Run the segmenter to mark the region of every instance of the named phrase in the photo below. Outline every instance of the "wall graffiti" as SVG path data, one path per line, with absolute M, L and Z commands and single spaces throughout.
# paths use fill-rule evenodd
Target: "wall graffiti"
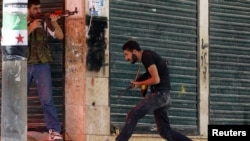
M 87 35 L 87 44 L 88 48 L 87 61 L 87 69 L 90 71 L 94 71 L 98 72 L 104 64 L 105 58 L 105 51 L 106 47 L 105 36 L 105 28 L 107 28 L 107 20 L 106 18 L 96 17 L 89 17 L 85 18 L 90 20 L 87 20 L 87 24 L 89 27 Z
M 203 39 L 202 38 L 201 53 L 201 68 L 202 74 L 204 81 L 207 80 L 208 68 L 208 62 L 209 64 L 208 59 L 208 51 L 209 45 L 208 43 L 204 43 Z
M 8 71 L 7 75 L 12 79 L 13 77 L 15 81 L 21 81 L 21 76 L 22 66 L 20 61 L 14 61 L 14 65 L 13 63 L 12 65 Z

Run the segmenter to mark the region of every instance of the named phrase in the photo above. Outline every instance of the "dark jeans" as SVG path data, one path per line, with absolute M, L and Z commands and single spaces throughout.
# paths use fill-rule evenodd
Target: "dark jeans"
M 169 109 L 171 102 L 171 97 L 169 91 L 168 93 L 162 92 L 158 92 L 156 93 L 151 93 L 149 94 L 133 108 L 130 111 L 127 116 L 125 125 L 119 135 L 117 136 L 116 141 L 128 141 L 128 140 L 131 136 L 134 130 L 139 119 L 140 119 L 150 112 L 154 112 L 155 122 L 156 122 L 158 131 L 161 137 L 169 141 L 190 141 L 192 140 L 183 135 L 171 129 L 168 116 L 167 110 Z
M 27 74 L 28 78 L 28 90 L 31 84 L 33 78 L 37 87 L 38 93 L 38 94 L 42 108 L 44 113 L 46 124 L 48 129 L 53 129 L 54 131 L 61 132 L 61 126 L 58 118 L 57 115 L 56 109 L 54 105 L 52 91 L 52 90 L 51 69 L 49 64 L 34 64 L 32 65 L 28 65 L 28 70 Z

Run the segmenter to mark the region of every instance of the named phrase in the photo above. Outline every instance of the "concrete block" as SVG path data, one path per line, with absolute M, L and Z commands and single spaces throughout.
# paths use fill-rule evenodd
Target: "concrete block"
M 86 141 L 113 141 L 115 140 L 111 140 L 111 138 L 107 135 L 108 136 L 98 135 L 87 135 L 86 139 L 87 137 Z
M 86 106 L 86 134 L 89 135 L 109 135 L 110 133 L 110 108 L 107 106 Z
M 98 106 L 102 105 L 104 106 L 108 106 L 109 102 L 108 88 L 108 78 L 101 78 L 87 77 L 86 80 L 86 105 L 91 106 Z

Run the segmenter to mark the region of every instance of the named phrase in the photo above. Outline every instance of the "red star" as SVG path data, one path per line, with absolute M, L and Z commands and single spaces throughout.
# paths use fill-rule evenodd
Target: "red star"
M 20 32 L 17 38 L 16 36 L 17 42 L 17 43 L 21 43 L 19 42 L 23 43 L 23 38 L 25 37 L 21 36 Z

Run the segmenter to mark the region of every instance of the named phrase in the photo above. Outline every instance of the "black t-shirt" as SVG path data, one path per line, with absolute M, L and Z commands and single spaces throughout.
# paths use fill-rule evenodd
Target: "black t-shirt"
M 139 77 L 137 80 L 146 80 L 144 79 L 150 77 L 149 73 L 147 68 L 152 65 L 155 64 L 157 68 L 160 79 L 160 83 L 153 85 L 151 85 L 151 91 L 169 91 L 171 89 L 170 82 L 169 72 L 166 60 L 161 57 L 160 55 L 153 51 L 149 50 L 144 50 L 142 56 L 142 63 L 144 66 L 146 70 L 146 73 Z

